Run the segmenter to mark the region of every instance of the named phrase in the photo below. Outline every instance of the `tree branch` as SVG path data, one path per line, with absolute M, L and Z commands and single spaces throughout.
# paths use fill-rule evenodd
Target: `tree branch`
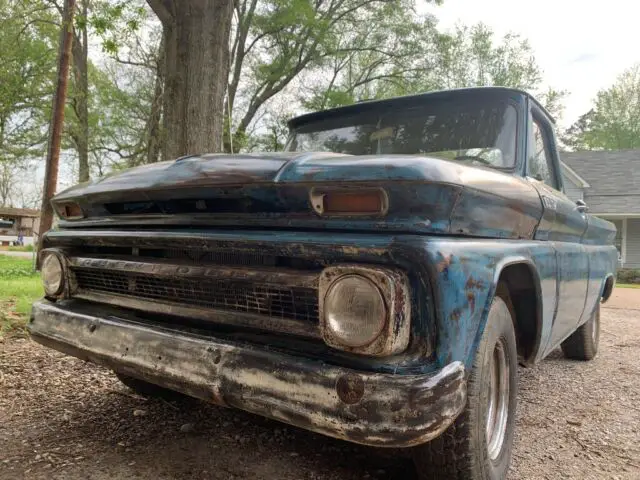
M 147 2 L 159 19 L 163 24 L 171 24 L 175 16 L 175 5 L 173 1 L 169 0 L 147 0 Z
M 44 0 L 45 2 L 51 5 L 56 8 L 61 16 L 63 16 L 63 7 L 55 0 Z
M 33 19 L 26 23 L 20 31 L 16 37 L 20 38 L 30 26 L 35 24 L 38 23 L 43 23 L 50 24 L 55 26 L 60 27 L 59 23 L 51 20 L 41 19 Z
M 146 68 L 151 70 L 155 70 L 157 65 L 153 65 L 149 63 L 136 61 L 127 59 L 128 60 L 122 59 L 117 55 L 114 58 L 115 61 L 121 64 L 133 66 Z

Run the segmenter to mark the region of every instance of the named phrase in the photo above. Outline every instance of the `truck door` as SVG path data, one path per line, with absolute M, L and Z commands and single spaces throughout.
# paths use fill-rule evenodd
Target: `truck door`
M 528 142 L 529 148 L 527 159 L 527 175 L 540 194 L 545 211 L 543 219 L 536 234 L 536 239 L 551 241 L 556 251 L 557 265 L 557 280 L 558 300 L 548 347 L 552 348 L 567 336 L 577 327 L 583 314 L 587 292 L 589 273 L 589 259 L 581 240 L 587 228 L 587 217 L 585 212 L 561 192 L 561 174 L 554 137 L 549 122 L 532 108 Z

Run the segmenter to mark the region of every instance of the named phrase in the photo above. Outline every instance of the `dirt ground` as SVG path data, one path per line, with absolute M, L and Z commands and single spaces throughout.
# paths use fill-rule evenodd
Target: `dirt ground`
M 377 450 L 341 442 L 238 411 L 224 409 L 192 400 L 169 402 L 138 397 L 121 385 L 109 371 L 41 347 L 27 339 L 11 338 L 0 344 L 0 479 L 206 479 L 342 479 L 416 479 L 406 451 Z M 565 361 L 559 351 L 533 369 L 521 369 L 516 442 L 510 479 L 640 479 L 640 290 L 617 289 L 602 316 L 601 351 L 592 363 Z

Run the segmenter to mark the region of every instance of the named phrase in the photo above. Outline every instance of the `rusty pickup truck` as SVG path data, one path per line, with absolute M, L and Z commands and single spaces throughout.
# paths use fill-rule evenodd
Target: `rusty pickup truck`
M 238 408 L 330 436 L 371 446 L 411 448 L 421 478 L 504 479 L 513 445 L 518 365 L 533 365 L 559 346 L 570 359 L 590 360 L 598 353 L 600 306 L 612 293 L 617 264 L 613 224 L 590 215 L 584 202 L 573 202 L 563 193 L 562 170 L 551 116 L 526 92 L 503 88 L 472 88 L 366 102 L 292 118 L 289 138 L 283 153 L 200 154 L 126 170 L 65 190 L 52 200 L 60 225 L 42 238 L 40 262 L 46 297 L 34 304 L 29 329 L 36 342 L 112 369 L 125 384 L 143 393 L 176 391 L 224 406 Z

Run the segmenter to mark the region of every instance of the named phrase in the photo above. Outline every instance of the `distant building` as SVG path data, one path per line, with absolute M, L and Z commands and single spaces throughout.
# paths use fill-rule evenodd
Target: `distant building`
M 582 199 L 589 208 L 589 212 L 612 222 L 617 226 L 616 246 L 619 253 L 620 267 L 640 269 L 640 150 L 620 150 L 618 151 L 595 151 L 565 152 L 561 154 L 563 165 L 563 181 L 566 195 L 573 200 Z
M 39 232 L 40 214 L 39 210 L 4 207 L 0 207 L 0 245 L 14 245 L 18 243 L 19 238 L 23 240 L 24 245 L 33 244 Z

